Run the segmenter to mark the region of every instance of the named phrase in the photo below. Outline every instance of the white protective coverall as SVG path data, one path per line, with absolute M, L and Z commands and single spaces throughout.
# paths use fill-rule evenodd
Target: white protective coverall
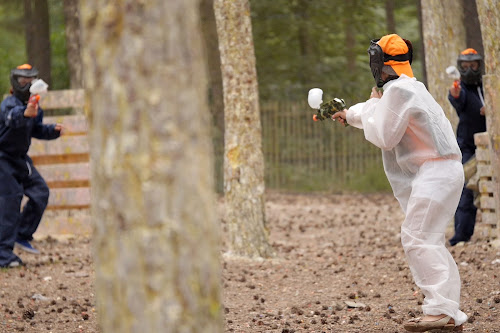
M 467 315 L 459 310 L 460 292 L 460 278 L 457 266 L 453 258 L 445 246 L 445 230 L 455 213 L 463 187 L 464 177 L 460 151 L 452 128 L 442 109 L 420 81 L 402 74 L 398 79 L 387 82 L 383 87 L 384 93 L 381 98 L 373 98 L 364 103 L 355 104 L 346 113 L 346 120 L 352 126 L 363 129 L 367 140 L 382 149 L 384 169 L 395 195 L 405 214 L 405 220 L 401 228 L 401 241 L 415 282 L 424 294 L 423 314 L 428 315 L 436 315 L 445 314 L 451 316 L 457 326 L 467 321 Z

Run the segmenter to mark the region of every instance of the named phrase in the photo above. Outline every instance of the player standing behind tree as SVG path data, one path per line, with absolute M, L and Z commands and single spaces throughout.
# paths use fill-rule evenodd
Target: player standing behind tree
M 0 267 L 15 267 L 22 264 L 22 260 L 12 252 L 15 245 L 28 252 L 38 255 L 39 251 L 32 247 L 30 242 L 34 233 L 37 229 L 48 202 L 49 189 L 44 180 L 35 168 L 31 159 L 27 154 L 32 138 L 49 140 L 59 138 L 63 126 L 59 124 L 46 125 L 42 123 L 43 113 L 36 98 L 30 98 L 30 90 L 31 82 L 38 77 L 38 70 L 27 63 L 12 70 L 10 77 L 12 86 L 11 95 L 2 101 L 0 108 L 0 245 Z M 21 213 L 20 211 L 23 194 L 29 198 Z
M 457 130 L 457 138 L 458 144 L 462 153 L 462 164 L 465 164 L 475 153 L 474 133 L 486 132 L 486 120 L 484 114 L 484 103 L 482 81 L 482 65 L 483 59 L 474 49 L 468 48 L 462 52 L 458 57 L 457 62 L 458 69 L 460 73 L 460 84 L 452 86 L 449 90 L 448 99 L 455 109 L 459 118 Z M 474 204 L 474 196 L 472 190 L 466 188 L 464 183 L 463 190 L 455 216 L 454 224 L 455 228 L 455 234 L 449 241 L 452 246 L 462 241 L 466 242 L 470 240 L 473 234 L 476 220 L 476 215 L 477 209 Z
M 462 325 L 467 319 L 467 315 L 459 310 L 460 296 L 460 276 L 455 262 L 445 245 L 445 230 L 457 207 L 464 181 L 464 174 L 461 162 L 461 154 L 451 126 L 442 109 L 430 94 L 422 83 L 415 79 L 410 65 L 412 60 L 412 44 L 394 33 L 372 41 L 368 50 L 370 57 L 370 66 L 378 88 L 383 88 L 383 95 L 373 87 L 369 101 L 355 105 L 348 109 L 335 113 L 332 118 L 364 130 L 365 138 L 382 149 L 384 168 L 394 193 L 406 216 L 401 228 L 401 241 L 415 282 L 422 291 L 425 297 L 422 308 L 424 317 L 410 320 L 403 325 L 406 330 L 414 332 L 422 332 L 433 329 L 462 329 Z

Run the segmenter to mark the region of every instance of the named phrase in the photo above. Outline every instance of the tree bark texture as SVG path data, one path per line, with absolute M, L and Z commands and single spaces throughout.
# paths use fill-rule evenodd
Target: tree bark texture
M 230 250 L 232 254 L 250 257 L 268 257 L 273 253 L 268 242 L 268 232 L 266 228 L 264 198 L 265 185 L 264 180 L 264 161 L 262 149 L 262 134 L 259 110 L 259 101 L 254 48 L 252 33 L 249 4 L 247 0 L 237 0 L 231 1 L 215 0 L 214 5 L 221 57 L 225 111 L 224 185 L 226 211 L 225 216 L 230 236 Z
M 29 63 L 34 66 L 39 70 L 39 77 L 51 86 L 51 49 L 50 36 L 49 13 L 47 0 L 24 0 L 25 31 L 26 41 L 26 49 Z
M 494 181 L 496 186 L 496 190 L 494 194 L 496 205 L 496 209 L 497 217 L 500 217 L 500 42 L 498 38 L 500 35 L 500 8 L 497 0 L 477 0 L 477 8 L 482 29 L 483 44 L 484 50 L 485 74 L 483 77 L 483 86 L 485 94 L 485 101 L 486 105 L 485 110 L 486 114 L 487 130 L 490 136 L 491 160 Z M 497 232 L 500 239 L 500 219 L 497 223 Z
M 458 117 L 454 109 L 449 102 L 447 97 L 449 89 L 453 81 L 447 75 L 445 71 L 447 67 L 452 65 L 456 66 L 456 60 L 461 51 L 466 48 L 466 36 L 463 21 L 463 9 L 460 1 L 450 0 L 421 0 L 423 36 L 425 51 L 425 57 L 427 86 L 430 92 L 443 109 L 455 129 L 458 122 Z
M 213 191 L 212 146 L 209 134 L 210 117 L 206 99 L 206 69 L 203 57 L 198 0 L 158 0 L 142 1 L 82 0 L 80 6 L 86 103 L 90 126 L 91 168 L 92 189 L 91 212 L 94 231 L 94 258 L 96 273 L 96 292 L 98 319 L 102 332 L 218 332 L 222 331 L 220 304 L 219 230 L 215 214 L 215 203 Z
M 68 65 L 70 77 L 70 83 L 71 89 L 78 89 L 83 87 L 82 79 L 82 66 L 80 53 L 81 53 L 80 19 L 79 16 L 78 0 L 63 0 L 63 6 L 65 22 L 65 30 Z

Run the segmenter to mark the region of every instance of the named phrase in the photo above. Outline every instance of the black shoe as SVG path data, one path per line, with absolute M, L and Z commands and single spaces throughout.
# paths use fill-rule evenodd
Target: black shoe
M 466 239 L 461 239 L 455 237 L 455 236 L 453 237 L 449 240 L 449 242 L 450 246 L 454 246 L 459 243 L 462 242 L 469 242 L 470 240 L 470 238 Z

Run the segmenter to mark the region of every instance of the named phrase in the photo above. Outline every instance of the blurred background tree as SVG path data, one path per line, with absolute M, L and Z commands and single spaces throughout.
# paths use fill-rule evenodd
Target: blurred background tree
M 8 94 L 10 87 L 9 77 L 11 69 L 23 63 L 32 62 L 39 68 L 42 78 L 51 82 L 50 90 L 69 88 L 69 76 L 66 45 L 63 6 L 63 0 L 48 0 L 38 1 L 26 0 L 22 1 L 0 0 L 0 55 L 2 60 L 0 64 L 0 95 Z M 44 43 L 36 44 L 38 40 L 44 39 Z M 46 27 L 41 29 L 33 29 L 33 27 Z M 44 10 L 48 8 L 48 15 Z M 42 4 L 47 3 L 47 8 Z M 48 38 L 42 37 L 48 34 Z M 45 68 L 47 72 L 41 70 Z M 29 13 L 25 12 L 29 9 Z
M 396 32 L 413 42 L 416 49 L 420 49 L 421 41 L 418 14 L 418 0 L 361 0 L 343 1 L 321 0 L 312 1 L 304 0 L 250 0 L 254 39 L 261 100 L 282 99 L 303 99 L 310 87 L 323 87 L 326 97 L 342 97 L 352 104 L 364 98 L 372 83 L 366 51 L 370 39 L 377 38 L 389 32 Z M 65 25 L 76 12 L 68 12 L 68 4 L 77 1 L 47 0 L 40 1 L 26 0 L 22 1 L 0 0 L 0 50 L 3 60 L 0 65 L 0 90 L 4 95 L 10 88 L 8 77 L 10 69 L 29 60 L 36 63 L 38 67 L 50 65 L 51 89 L 70 88 L 70 75 L 76 75 L 68 64 L 67 40 L 75 36 L 74 30 L 66 36 Z M 48 20 L 49 45 L 44 45 L 38 48 L 50 52 L 44 56 L 40 50 L 30 55 L 28 51 L 44 31 L 31 29 L 36 20 Z M 417 53 L 414 59 L 416 77 L 423 78 L 421 56 Z M 69 56 L 74 57 L 74 38 L 72 39 Z M 43 2 L 48 4 L 48 16 L 43 13 Z M 27 8 L 31 10 L 31 20 L 25 18 Z M 210 5 L 211 1 L 203 0 L 202 5 Z M 221 91 L 213 86 L 210 91 Z M 221 84 L 219 78 L 214 84 Z M 39 37 L 33 40 L 27 37 Z M 46 22 L 39 22 L 43 27 Z
M 435 80 L 445 81 L 433 67 L 427 80 L 422 33 L 421 4 L 425 0 L 314 0 L 249 0 L 256 60 L 258 87 L 261 106 L 262 121 L 267 184 L 278 187 L 287 184 L 290 189 L 319 189 L 307 174 L 313 174 L 323 188 L 332 188 L 322 180 L 331 173 L 332 164 L 343 167 L 336 170 L 345 176 L 340 188 L 367 174 L 366 164 L 361 158 L 373 158 L 373 165 L 380 165 L 378 158 L 369 156 L 377 153 L 367 148 L 368 143 L 359 143 L 360 152 L 354 152 L 347 146 L 353 139 L 349 131 L 340 131 L 334 126 L 310 125 L 310 110 L 305 103 L 308 90 L 317 86 L 324 90 L 326 100 L 336 97 L 344 98 L 348 106 L 365 100 L 374 82 L 369 68 L 367 50 L 370 40 L 394 32 L 412 41 L 415 52 L 412 66 L 417 79 L 431 86 Z M 30 61 L 41 68 L 48 68 L 49 73 L 41 72 L 42 78 L 51 80 L 51 90 L 81 87 L 81 67 L 79 36 L 78 0 L 0 0 L 0 50 L 3 60 L 0 64 L 0 91 L 2 95 L 10 91 L 9 72 L 15 66 Z M 212 135 L 216 155 L 215 168 L 218 191 L 222 189 L 222 160 L 224 143 L 224 120 L 218 44 L 213 11 L 213 0 L 200 0 L 201 24 L 204 34 L 209 83 L 206 91 L 214 123 Z M 463 8 L 468 42 L 480 39 L 477 27 L 467 27 L 477 15 L 469 0 L 461 0 L 452 3 Z M 381 178 L 382 172 L 378 170 L 359 186 L 363 188 Z M 45 41 L 37 53 L 31 51 L 35 40 Z M 451 48 L 447 43 L 435 43 L 436 49 Z M 446 66 L 451 65 L 447 59 L 434 59 Z M 428 1 L 431 6 L 444 5 L 439 1 Z M 452 29 L 453 39 L 464 37 Z M 354 170 L 359 165 L 358 171 L 349 176 L 349 170 Z M 309 153 L 293 157 L 295 152 L 304 152 Z M 309 154 L 311 150 L 320 152 L 318 156 Z M 314 166 L 325 165 L 319 172 Z M 326 144 L 326 139 L 331 142 L 332 148 Z M 33 29 L 34 24 L 43 28 Z M 446 16 L 454 15 L 446 11 Z

